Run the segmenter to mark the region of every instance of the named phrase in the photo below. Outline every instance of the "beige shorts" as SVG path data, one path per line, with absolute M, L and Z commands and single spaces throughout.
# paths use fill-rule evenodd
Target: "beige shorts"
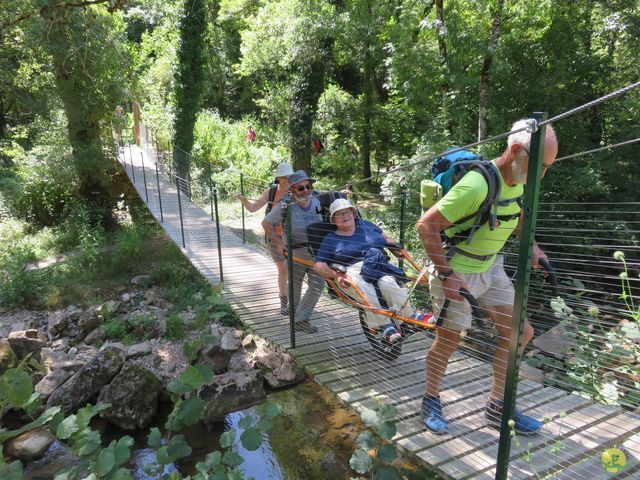
M 267 243 L 268 249 L 273 260 L 273 261 L 277 263 L 286 261 L 285 260 L 285 256 L 283 251 L 278 249 L 274 246 L 273 242 L 269 241 Z
M 485 272 L 477 274 L 458 274 L 467 285 L 471 293 L 477 300 L 480 306 L 487 309 L 494 306 L 513 305 L 515 292 L 513 286 L 504 269 L 502 255 L 498 255 L 489 269 Z M 440 326 L 454 330 L 468 329 L 471 325 L 471 307 L 467 301 L 458 301 L 450 300 L 445 317 Z M 429 282 L 432 302 L 435 316 L 438 317 L 444 301 L 444 295 L 443 282 L 434 275 L 435 271 L 431 271 Z

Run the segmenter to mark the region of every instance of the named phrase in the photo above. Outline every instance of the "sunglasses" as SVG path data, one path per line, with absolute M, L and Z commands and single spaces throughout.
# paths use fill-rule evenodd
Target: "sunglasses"
M 547 171 L 551 166 L 550 164 L 548 165 L 543 163 L 542 166 L 541 172 L 543 173 Z M 522 146 L 522 148 L 526 153 L 529 158 L 530 155 L 529 151 L 526 147 Z
M 307 190 L 311 191 L 313 187 L 312 186 L 311 184 L 308 184 L 304 185 L 300 185 L 296 187 L 296 189 L 298 192 L 302 192 L 306 190 Z

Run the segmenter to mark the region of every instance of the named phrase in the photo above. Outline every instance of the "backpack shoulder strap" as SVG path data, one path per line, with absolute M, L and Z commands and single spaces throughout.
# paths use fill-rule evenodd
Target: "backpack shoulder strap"
M 278 186 L 279 185 L 275 182 L 269 186 L 268 200 L 265 211 L 265 215 L 269 213 L 273 208 L 274 206 L 274 202 Z

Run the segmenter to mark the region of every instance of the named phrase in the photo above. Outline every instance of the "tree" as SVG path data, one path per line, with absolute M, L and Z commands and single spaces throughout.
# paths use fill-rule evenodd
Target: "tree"
M 178 176 L 187 180 L 190 164 L 190 155 L 193 145 L 193 134 L 196 118 L 201 106 L 204 87 L 204 76 L 206 61 L 204 56 L 205 48 L 205 36 L 207 25 L 205 0 L 184 0 L 184 13 L 181 19 L 180 28 L 180 44 L 178 52 L 178 61 L 175 96 L 176 112 L 174 123 L 174 143 L 173 156 Z

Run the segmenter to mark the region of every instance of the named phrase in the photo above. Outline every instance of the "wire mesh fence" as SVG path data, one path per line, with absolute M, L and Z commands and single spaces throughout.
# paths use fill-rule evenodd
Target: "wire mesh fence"
M 269 340 L 290 347 L 296 358 L 314 378 L 356 409 L 372 408 L 378 401 L 398 408 L 395 441 L 443 474 L 453 478 L 495 478 L 500 445 L 500 415 L 485 408 L 489 397 L 501 400 L 504 383 L 512 331 L 503 306 L 512 304 L 521 241 L 512 236 L 500 250 L 504 269 L 489 270 L 487 281 L 498 286 L 482 294 L 486 315 L 477 313 L 459 334 L 440 337 L 435 348 L 433 323 L 439 315 L 430 298 L 435 271 L 421 277 L 428 260 L 415 226 L 422 214 L 417 189 L 409 188 L 397 195 L 376 195 L 365 192 L 341 192 L 357 207 L 352 218 L 343 213 L 350 228 L 340 230 L 341 219 L 327 222 L 339 229 L 310 247 L 312 238 L 288 251 L 294 260 L 285 275 L 298 284 L 293 296 L 309 299 L 293 302 L 279 277 L 263 228 L 264 210 L 249 213 L 233 192 L 222 192 L 213 180 L 211 168 L 197 159 L 185 178 L 178 176 L 170 151 L 160 151 L 151 130 L 141 125 L 139 151 L 129 145 L 123 149 L 123 163 L 136 186 L 169 233 L 174 232 L 191 259 L 211 280 L 225 279 L 225 289 L 243 321 Z M 535 234 L 538 246 L 549 256 L 553 269 L 531 273 L 526 315 L 534 329 L 524 328 L 525 348 L 516 389 L 518 410 L 544 424 L 535 435 L 524 438 L 522 431 L 512 433 L 508 472 L 509 478 L 604 478 L 614 473 L 621 478 L 633 478 L 640 468 L 640 311 L 638 294 L 640 198 L 626 202 L 540 203 Z M 399 250 L 386 251 L 391 265 L 404 267 L 409 277 L 406 284 L 384 276 L 382 282 L 368 282 L 362 273 L 368 246 L 388 244 L 393 240 L 405 247 L 408 255 L 395 257 Z M 425 358 L 428 350 L 432 369 L 443 367 L 439 391 L 448 428 L 444 435 L 434 435 L 425 428 L 422 407 L 426 389 Z M 316 196 L 306 189 L 292 193 L 300 202 L 271 224 L 286 233 L 287 223 L 307 215 L 308 223 L 322 220 L 323 211 Z M 249 177 L 237 172 L 241 193 L 252 203 L 265 195 L 273 180 Z M 316 278 L 318 268 L 330 285 L 316 301 L 316 291 L 326 283 Z M 316 255 L 321 252 L 322 264 L 339 263 L 343 268 L 324 270 Z M 373 277 L 388 270 L 374 264 Z

